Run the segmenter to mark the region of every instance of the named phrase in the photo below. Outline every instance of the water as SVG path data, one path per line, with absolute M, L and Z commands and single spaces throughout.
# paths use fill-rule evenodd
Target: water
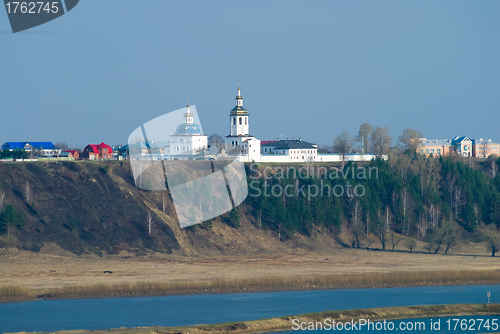
M 359 289 L 248 293 L 151 297 L 137 297 L 69 300 L 46 300 L 0 304 L 0 332 L 35 331 L 54 331 L 80 329 L 103 329 L 124 327 L 128 328 L 144 326 L 178 326 L 250 320 L 330 310 L 434 304 L 480 303 L 486 302 L 486 292 L 491 292 L 493 301 L 497 296 L 500 302 L 500 285 L 471 285 L 465 286 Z

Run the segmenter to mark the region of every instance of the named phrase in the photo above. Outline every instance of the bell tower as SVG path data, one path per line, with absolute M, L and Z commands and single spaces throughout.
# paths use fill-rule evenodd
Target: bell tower
M 238 86 L 238 91 L 237 95 L 235 99 L 236 100 L 235 107 L 231 111 L 229 116 L 230 124 L 230 136 L 249 136 L 249 117 L 248 112 L 243 106 L 243 99 L 241 95 L 241 91 Z

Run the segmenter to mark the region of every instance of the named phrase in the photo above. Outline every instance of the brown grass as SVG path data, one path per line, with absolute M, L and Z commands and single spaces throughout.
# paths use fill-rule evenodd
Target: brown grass
M 24 287 L 17 286 L 11 285 L 7 285 L 9 286 L 0 286 L 0 299 L 11 300 L 26 298 L 29 294 L 27 289 Z
M 462 270 L 454 271 L 449 270 L 445 271 L 424 271 L 347 275 L 322 275 L 307 277 L 295 277 L 291 278 L 274 276 L 236 279 L 238 278 L 219 278 L 208 281 L 170 282 L 144 282 L 113 284 L 69 285 L 63 287 L 34 291 L 29 291 L 25 288 L 13 286 L 6 286 L 0 289 L 0 300 L 5 301 L 21 299 L 44 298 L 83 298 L 96 297 L 189 294 L 218 293 L 261 291 L 276 291 L 322 289 L 378 287 L 416 286 L 439 285 L 456 285 L 500 283 L 500 272 L 493 270 Z

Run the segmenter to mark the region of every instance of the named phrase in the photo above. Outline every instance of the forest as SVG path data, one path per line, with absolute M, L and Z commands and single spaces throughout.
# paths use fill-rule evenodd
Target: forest
M 410 149 L 402 153 L 392 149 L 387 160 L 377 159 L 363 165 L 348 161 L 344 166 L 326 168 L 312 164 L 302 167 L 302 173 L 297 176 L 296 167 L 281 167 L 248 166 L 249 195 L 245 201 L 253 215 L 255 224 L 260 228 L 275 231 L 281 240 L 286 240 L 298 233 L 310 236 L 315 229 L 329 233 L 338 241 L 345 241 L 350 247 L 359 247 L 362 240 L 370 246 L 383 248 L 392 247 L 404 239 L 408 248 L 414 247 L 414 238 L 427 241 L 426 249 L 430 252 L 448 251 L 459 243 L 461 236 L 473 236 L 479 233 L 489 243 L 493 257 L 499 246 L 497 229 L 500 225 L 500 159 L 494 158 L 480 160 L 455 156 L 435 158 L 417 154 Z M 301 188 L 314 191 L 297 191 Z M 369 176 L 366 171 L 372 171 Z M 327 190 L 333 190 L 329 195 Z

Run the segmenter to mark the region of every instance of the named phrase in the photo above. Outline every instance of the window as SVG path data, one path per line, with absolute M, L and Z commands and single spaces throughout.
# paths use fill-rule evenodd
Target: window
M 247 125 L 247 118 L 245 116 L 245 125 Z
M 429 149 L 426 149 L 426 154 L 429 154 Z
M 441 153 L 441 149 L 437 149 L 437 154 L 440 155 Z
M 233 125 L 236 125 L 236 117 L 233 117 Z
M 242 125 L 242 117 L 240 117 L 239 120 L 239 125 Z
M 431 149 L 431 154 L 434 154 L 435 152 L 435 150 L 433 149 Z
M 420 153 L 423 154 L 424 150 L 422 149 L 420 149 Z

